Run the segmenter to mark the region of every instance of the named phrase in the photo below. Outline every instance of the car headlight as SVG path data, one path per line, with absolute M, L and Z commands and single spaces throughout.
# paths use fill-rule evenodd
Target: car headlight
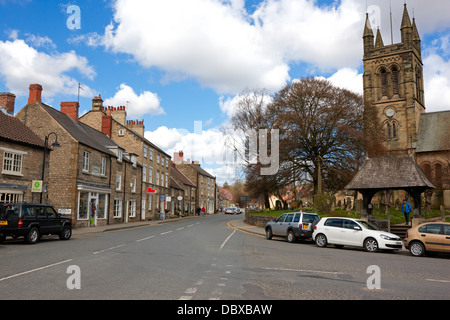
M 398 240 L 398 238 L 396 237 L 391 237 L 387 235 L 381 234 L 380 237 L 385 240 Z

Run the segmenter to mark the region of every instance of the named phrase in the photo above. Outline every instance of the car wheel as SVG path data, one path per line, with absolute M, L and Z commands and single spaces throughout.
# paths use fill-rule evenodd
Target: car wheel
M 326 247 L 327 245 L 327 239 L 325 235 L 321 234 L 320 234 L 316 236 L 315 241 L 317 246 L 322 247 Z
M 30 244 L 33 244 L 37 243 L 40 238 L 40 233 L 37 227 L 32 227 L 30 231 L 25 235 L 25 241 Z
M 378 251 L 378 245 L 377 241 L 373 238 L 369 238 L 364 241 L 364 247 L 366 251 L 370 252 L 374 252 Z
M 273 236 L 273 234 L 271 228 L 267 228 L 266 230 L 265 237 L 266 235 L 266 239 L 271 240 Z
M 289 243 L 294 243 L 296 242 L 296 238 L 294 232 L 291 230 L 288 232 L 287 239 Z
M 409 247 L 410 253 L 414 256 L 419 257 L 423 256 L 425 252 L 425 248 L 423 244 L 420 242 L 419 242 L 416 241 L 411 244 L 410 245 L 410 249 Z
M 72 231 L 71 227 L 67 226 L 65 226 L 59 235 L 59 238 L 62 240 L 69 240 L 71 238 L 72 232 Z

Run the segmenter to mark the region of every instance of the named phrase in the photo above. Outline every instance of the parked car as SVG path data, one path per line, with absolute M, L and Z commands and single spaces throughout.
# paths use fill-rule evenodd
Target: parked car
M 33 244 L 37 243 L 42 235 L 59 235 L 60 240 L 67 240 L 71 238 L 72 232 L 72 226 L 71 219 L 61 217 L 52 206 L 43 204 L 34 204 L 25 203 L 21 204 L 8 204 L 0 216 L 0 243 L 4 242 L 7 236 L 18 237 L 23 236 L 26 242 Z
M 318 247 L 326 247 L 329 243 L 338 247 L 348 246 L 363 247 L 366 251 L 373 252 L 380 250 L 398 250 L 402 248 L 402 240 L 396 235 L 380 230 L 375 226 L 363 220 L 337 217 L 329 217 L 327 218 L 322 218 L 315 226 L 313 234 L 313 239 Z
M 226 207 L 225 210 L 225 214 L 236 214 L 236 208 L 234 207 Z
M 292 243 L 299 239 L 310 239 L 312 235 L 314 224 L 318 222 L 320 218 L 316 213 L 294 212 L 296 213 L 286 213 L 277 218 L 272 221 L 270 221 L 266 224 L 265 229 L 266 239 L 272 239 L 273 236 L 287 237 L 288 242 Z
M 407 231 L 404 243 L 405 248 L 408 249 L 413 256 L 422 256 L 426 253 L 431 252 L 450 252 L 450 223 L 442 222 L 429 222 L 420 224 L 408 230 Z

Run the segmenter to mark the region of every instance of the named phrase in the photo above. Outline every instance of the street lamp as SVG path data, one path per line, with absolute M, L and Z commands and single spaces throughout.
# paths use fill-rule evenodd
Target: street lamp
M 52 132 L 45 137 L 44 151 L 43 156 L 42 175 L 42 186 L 44 186 L 45 168 L 45 166 L 46 152 L 49 146 L 49 139 L 51 135 L 54 135 L 55 137 L 55 142 L 50 146 L 55 147 L 61 147 L 60 143 L 59 145 L 57 134 L 54 132 Z M 43 193 L 43 189 L 40 196 L 40 203 L 42 204 Z

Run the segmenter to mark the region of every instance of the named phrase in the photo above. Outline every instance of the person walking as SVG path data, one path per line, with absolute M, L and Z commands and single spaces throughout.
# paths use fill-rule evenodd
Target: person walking
M 409 215 L 412 211 L 412 207 L 406 199 L 404 199 L 401 208 L 405 218 L 405 224 L 408 225 L 409 225 Z

